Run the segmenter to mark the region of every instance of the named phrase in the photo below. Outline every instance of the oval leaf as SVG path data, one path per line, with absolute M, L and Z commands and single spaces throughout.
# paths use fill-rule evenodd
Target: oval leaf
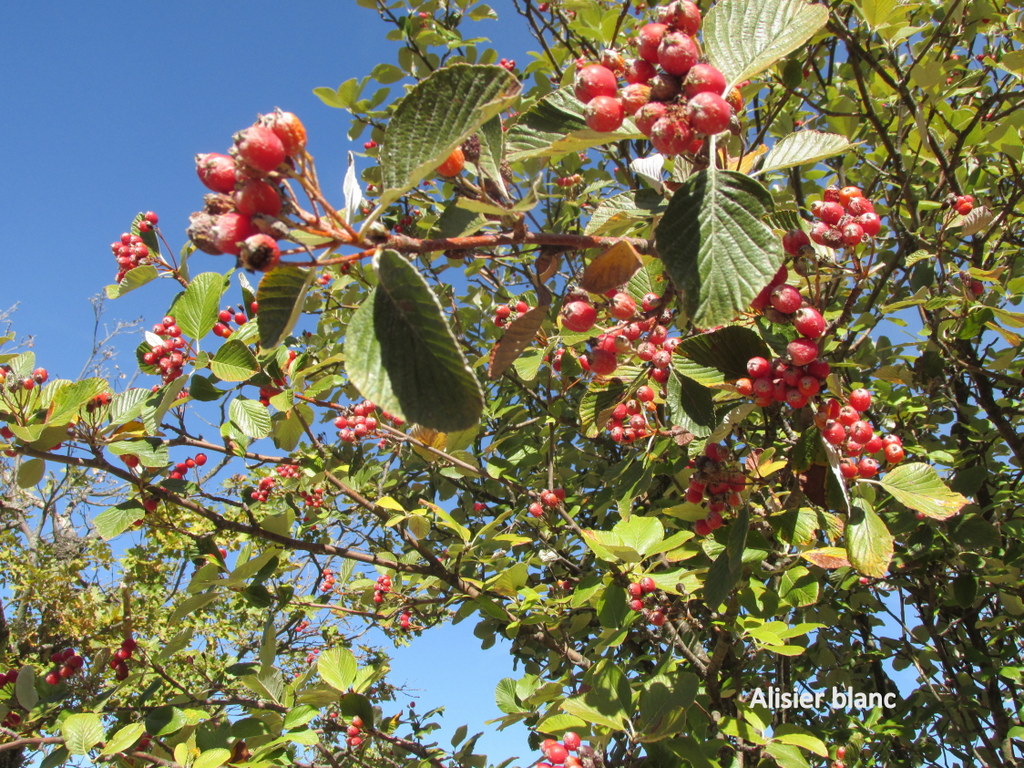
M 854 145 L 842 135 L 811 130 L 806 130 L 789 134 L 778 141 L 767 154 L 759 172 L 764 173 L 816 162 L 848 151 Z
M 441 162 L 469 135 L 516 100 L 522 87 L 513 75 L 499 66 L 489 65 L 473 65 L 460 63 L 437 70 L 412 88 L 398 105 L 386 129 L 381 155 L 385 193 L 379 204 L 384 205 L 398 197 L 434 171 Z
M 265 274 L 258 285 L 256 298 L 259 310 L 256 315 L 261 349 L 268 350 L 278 346 L 294 327 L 301 313 L 304 296 L 315 274 L 315 270 L 308 270 L 296 267 L 279 267 Z
M 849 562 L 860 572 L 870 577 L 881 578 L 886 574 L 893 552 L 894 540 L 884 522 L 863 499 L 858 499 L 853 502 L 845 531 L 846 535 L 846 546 Z
M 378 259 L 379 284 L 351 319 L 345 349 L 346 369 L 350 379 L 362 395 L 390 412 L 403 415 L 408 420 L 446 433 L 470 428 L 477 423 L 483 408 L 483 392 L 443 314 L 441 306 L 430 287 L 416 268 L 397 252 L 385 250 Z
M 534 340 L 547 314 L 548 305 L 536 306 L 518 317 L 510 323 L 500 339 L 494 346 L 491 352 L 488 373 L 489 378 L 493 380 L 499 378 Z
M 813 564 L 826 569 L 835 569 L 843 567 L 848 567 L 851 565 L 848 559 L 846 550 L 838 547 L 824 547 L 802 552 L 800 555 Z
M 642 266 L 640 256 L 631 244 L 625 241 L 619 241 L 590 262 L 584 270 L 581 280 L 581 287 L 592 293 L 601 294 L 625 284 Z
M 26 710 L 32 710 L 38 702 L 38 695 L 35 686 L 36 681 L 34 667 L 25 664 L 18 672 L 15 684 L 15 695 L 19 704 Z
M 141 723 L 131 723 L 121 728 L 108 740 L 107 740 L 101 753 L 103 755 L 110 755 L 125 751 L 130 747 L 136 743 L 145 731 L 145 726 Z
M 202 338 L 211 331 L 216 322 L 221 298 L 228 285 L 226 277 L 220 273 L 208 272 L 196 276 L 189 284 L 188 288 L 175 298 L 169 311 L 184 334 L 196 339 Z
M 94 713 L 77 713 L 69 716 L 61 723 L 61 731 L 67 751 L 72 755 L 85 755 L 97 744 L 103 739 L 103 729 L 100 717 Z
M 352 686 L 355 679 L 358 664 L 350 650 L 343 648 L 331 648 L 320 655 L 317 662 L 317 669 L 322 679 L 332 687 L 341 692 L 347 692 Z
M 221 381 L 236 382 L 246 381 L 260 369 L 256 357 L 245 343 L 237 339 L 230 339 L 224 343 L 210 362 L 210 369 Z
M 674 194 L 656 231 L 657 248 L 669 275 L 678 288 L 684 292 L 687 308 L 695 325 L 706 328 L 728 323 L 742 312 L 776 273 L 783 260 L 781 241 L 761 219 L 774 207 L 768 191 L 756 181 L 736 172 L 710 169 L 691 176 Z
M 807 3 L 802 0 L 724 0 L 713 6 L 706 16 L 702 27 L 704 47 L 710 62 L 724 74 L 730 87 L 763 71 L 810 39 L 828 21 L 828 10 L 825 5 Z
M 231 423 L 243 434 L 252 439 L 260 439 L 270 434 L 272 424 L 268 409 L 257 401 L 237 397 L 229 406 L 229 415 Z
M 946 519 L 959 513 L 962 508 L 969 500 L 960 494 L 949 489 L 942 481 L 933 467 L 923 463 L 901 464 L 887 472 L 880 483 L 890 494 L 906 507 L 935 519 Z
M 21 488 L 29 488 L 34 486 L 42 479 L 45 472 L 46 465 L 43 459 L 35 458 L 21 461 L 17 469 L 16 479 L 17 485 Z

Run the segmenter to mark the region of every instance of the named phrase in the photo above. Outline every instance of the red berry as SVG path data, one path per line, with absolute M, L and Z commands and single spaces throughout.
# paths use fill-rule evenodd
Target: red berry
M 590 368 L 594 373 L 605 376 L 612 374 L 617 369 L 617 358 L 615 354 L 601 349 L 595 349 L 590 359 Z
M 641 597 L 644 593 L 643 589 L 640 583 L 636 582 L 633 582 L 628 585 L 627 591 L 631 598 L 637 598 Z
M 846 207 L 848 213 L 852 216 L 860 216 L 869 213 L 874 213 L 874 208 L 873 204 L 869 199 L 862 197 L 856 197 L 851 199 L 849 203 Z
M 692 131 L 689 125 L 684 119 L 672 114 L 667 114 L 652 125 L 650 131 L 650 140 L 655 149 L 660 153 L 667 156 L 671 156 L 683 154 L 687 151 L 692 138 Z
M 858 476 L 859 472 L 857 463 L 848 458 L 844 458 L 839 463 L 839 470 L 843 477 L 848 480 L 853 479 Z
M 652 577 L 644 577 L 640 580 L 639 584 L 642 590 L 645 594 L 649 594 L 657 590 L 657 586 Z
M 617 99 L 611 96 L 596 96 L 587 103 L 584 110 L 584 117 L 588 127 L 594 131 L 604 133 L 615 131 L 622 125 L 625 113 L 622 103 Z
M 879 465 L 877 461 L 871 458 L 866 457 L 860 459 L 857 466 L 860 477 L 865 478 L 869 478 L 875 476 L 879 470 Z
M 726 83 L 724 75 L 714 66 L 704 63 L 696 63 L 689 70 L 683 83 L 684 92 L 689 99 L 699 93 L 710 92 L 721 95 L 725 89 Z
M 539 517 L 543 516 L 544 510 L 543 505 L 539 502 L 534 502 L 529 505 L 528 510 L 529 514 L 535 517 Z
M 752 379 L 762 379 L 770 374 L 771 370 L 771 365 L 766 358 L 757 356 L 748 360 L 746 368 L 748 373 Z
M 646 84 L 657 74 L 657 70 L 652 63 L 640 58 L 631 60 L 626 66 L 623 74 L 628 84 Z
M 558 765 L 563 764 L 568 756 L 568 751 L 565 746 L 557 742 L 553 742 L 545 751 L 545 755 L 553 764 Z
M 858 412 L 862 413 L 870 408 L 872 400 L 872 395 L 869 389 L 860 388 L 852 391 L 848 398 L 848 404 Z
M 732 109 L 726 101 L 720 95 L 709 92 L 698 93 L 698 94 L 690 99 L 686 106 L 686 113 L 688 121 L 696 132 L 705 135 L 713 135 L 728 129 L 732 114 Z
M 230 193 L 234 188 L 236 180 L 236 168 L 234 159 L 227 155 L 216 153 L 196 154 L 196 169 L 200 180 L 208 188 L 215 192 L 222 193 Z
M 586 105 L 596 96 L 603 96 L 616 97 L 618 88 L 617 79 L 614 73 L 608 68 L 600 64 L 591 64 L 580 69 L 577 73 L 574 86 L 574 91 L 577 98 Z
M 559 503 L 559 498 L 553 491 L 547 490 L 541 493 L 540 498 L 543 505 L 549 507 L 556 507 Z
M 652 135 L 654 125 L 660 120 L 667 115 L 667 106 L 663 103 L 659 101 L 650 101 L 639 109 L 634 116 L 634 120 L 639 130 L 647 136 Z
M 626 293 L 620 292 L 616 292 L 611 300 L 610 307 L 610 313 L 615 319 L 622 320 L 629 320 L 636 314 L 636 303 L 632 296 Z
M 839 190 L 838 202 L 845 207 L 849 206 L 851 201 L 855 198 L 863 197 L 862 191 L 857 186 L 846 186 Z
M 581 744 L 581 738 L 577 733 L 570 731 L 563 736 L 563 746 L 570 751 L 574 751 L 578 750 Z
M 837 202 L 822 202 L 812 207 L 812 212 L 823 222 L 831 226 L 836 226 L 846 214 L 843 206 Z
M 596 322 L 597 312 L 594 306 L 586 301 L 579 300 L 570 302 L 563 307 L 562 317 L 564 326 L 571 331 L 578 332 L 585 332 L 590 330 Z
M 194 457 L 194 461 L 197 466 L 201 466 L 205 464 L 208 460 L 207 455 L 203 453 L 199 453 Z
M 697 520 L 694 524 L 694 532 L 699 536 L 705 536 L 710 534 L 712 530 L 709 522 L 706 518 L 701 520 Z
M 795 311 L 793 319 L 793 325 L 797 332 L 802 336 L 810 338 L 819 338 L 824 335 L 826 324 L 824 319 L 819 311 L 813 307 L 802 307 Z
M 817 344 L 813 340 L 806 338 L 799 338 L 790 342 L 787 346 L 787 352 L 793 364 L 799 366 L 807 365 L 816 359 L 819 352 Z
M 785 314 L 791 314 L 797 310 L 801 306 L 803 299 L 798 289 L 790 285 L 785 284 L 775 287 L 770 295 L 770 300 L 772 307 Z
M 230 212 L 216 216 L 213 228 L 214 245 L 222 252 L 237 256 L 240 252 L 241 244 L 249 237 L 256 234 L 256 230 L 249 217 L 238 213 Z
M 799 255 L 803 248 L 810 245 L 810 239 L 805 231 L 797 229 L 787 232 L 783 237 L 782 242 L 783 248 L 786 253 L 790 255 Z
M 864 229 L 860 223 L 856 221 L 851 221 L 841 227 L 842 239 L 844 244 L 851 247 L 861 244 L 865 235 Z
M 631 116 L 636 114 L 643 106 L 650 102 L 651 95 L 651 91 L 650 87 L 644 84 L 629 84 L 619 92 L 619 99 L 623 107 L 624 113 Z
M 49 685 L 57 685 L 60 681 L 60 675 L 55 671 L 51 671 L 44 678 L 45 682 Z
M 273 269 L 280 263 L 280 251 L 275 240 L 271 236 L 261 233 L 252 235 L 244 240 L 239 251 L 240 262 L 246 269 L 265 272 Z
M 904 448 L 900 445 L 895 443 L 891 443 L 884 447 L 884 454 L 887 462 L 894 464 L 901 462 L 905 456 Z
M 237 212 L 250 216 L 261 213 L 275 218 L 280 214 L 282 203 L 281 197 L 278 191 L 273 185 L 258 179 L 247 179 L 234 194 Z
M 665 72 L 678 77 L 684 77 L 699 60 L 700 52 L 695 39 L 689 35 L 678 32 L 667 32 L 661 39 L 658 49 L 658 63 Z
M 846 428 L 840 423 L 836 421 L 828 421 L 822 431 L 823 438 L 831 445 L 840 445 L 846 438 Z
M 264 173 L 269 173 L 277 168 L 285 159 L 286 153 L 283 143 L 273 130 L 263 125 L 253 125 L 236 134 L 235 141 L 235 148 L 239 157 L 247 166 Z
M 665 614 L 661 611 L 654 611 L 649 618 L 651 624 L 658 627 L 663 626 L 666 622 L 667 618 Z
M 660 44 L 668 29 L 667 25 L 659 23 L 648 23 L 640 29 L 637 39 L 637 49 L 641 58 L 654 65 L 659 64 L 658 51 Z
M 700 28 L 701 22 L 701 13 L 697 5 L 689 0 L 675 0 L 663 9 L 659 16 L 659 21 L 688 35 L 695 35 Z

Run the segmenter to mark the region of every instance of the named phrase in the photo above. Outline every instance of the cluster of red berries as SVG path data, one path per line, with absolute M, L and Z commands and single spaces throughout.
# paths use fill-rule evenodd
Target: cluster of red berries
M 498 305 L 495 309 L 494 314 L 492 319 L 494 324 L 499 327 L 503 327 L 511 322 L 531 309 L 528 303 L 522 300 L 502 305 Z
M 708 513 L 707 517 L 694 523 L 694 530 L 697 535 L 705 536 L 723 525 L 723 513 L 740 506 L 743 502 L 741 494 L 746 486 L 746 477 L 736 466 L 731 464 L 731 454 L 725 446 L 712 442 L 706 446 L 703 454 L 691 460 L 690 464 L 694 471 L 691 475 L 686 494 L 686 501 L 696 504 L 707 503 Z
M 392 581 L 389 575 L 382 575 L 376 580 L 372 599 L 375 604 L 381 604 L 384 600 L 384 596 L 392 591 Z
M 960 216 L 965 216 L 973 210 L 975 200 L 973 196 L 969 195 L 962 195 L 956 196 L 951 200 L 951 206 Z
M 400 614 L 399 619 L 399 624 L 401 629 L 405 631 L 409 630 L 411 626 L 411 619 L 412 615 L 410 611 L 406 610 Z
M 67 648 L 60 651 L 54 652 L 50 657 L 50 661 L 56 666 L 45 676 L 44 680 L 49 685 L 56 685 L 62 680 L 74 676 L 84 665 L 84 658 L 75 652 L 74 648 Z
M 119 283 L 129 271 L 148 262 L 151 258 L 150 250 L 143 240 L 141 236 L 130 233 L 123 233 L 118 241 L 111 243 L 110 247 L 118 265 L 118 270 L 115 281 Z M 143 214 L 138 226 L 140 231 L 149 231 L 158 223 L 158 215 L 151 211 Z
M 132 657 L 134 652 L 137 647 L 137 643 L 131 636 L 127 636 L 122 642 L 119 648 L 113 653 L 113 657 L 109 663 L 109 667 L 115 672 L 115 678 L 120 681 L 126 679 L 129 673 L 128 662 Z
M 831 763 L 830 768 L 845 768 L 845 764 L 844 759 L 846 755 L 846 749 L 843 745 L 836 748 L 836 760 Z
M 189 457 L 185 461 L 176 463 L 173 469 L 168 475 L 169 479 L 183 479 L 188 470 L 205 465 L 209 459 L 205 453 L 199 453 L 193 457 Z
M 306 129 L 294 113 L 277 110 L 273 114 L 261 116 L 255 124 L 237 133 L 230 154 L 209 153 L 196 156 L 197 173 L 203 184 L 215 194 L 207 196 L 205 209 L 191 215 L 188 235 L 199 249 L 215 255 L 226 253 L 238 257 L 239 264 L 250 270 L 267 271 L 279 264 L 280 251 L 276 241 L 287 236 L 287 226 L 278 219 L 284 208 L 285 196 L 280 184 L 281 174 L 278 170 L 288 158 L 297 159 L 305 153 Z
M 274 471 L 281 479 L 291 479 L 298 478 L 300 474 L 300 469 L 298 465 L 292 464 L 281 464 L 275 467 Z
M 564 488 L 555 488 L 553 489 L 546 489 L 539 494 L 539 501 L 532 502 L 528 507 L 528 513 L 534 517 L 542 517 L 546 509 L 554 509 L 567 497 Z
M 359 747 L 363 742 L 363 734 L 364 722 L 361 717 L 357 715 L 352 718 L 346 729 L 346 742 L 351 748 Z
M 33 389 L 38 385 L 45 383 L 48 379 L 48 371 L 44 368 L 35 368 L 30 375 L 19 379 L 11 375 L 12 369 L 9 365 L 4 364 L 0 366 L 0 382 L 3 382 L 8 391 L 29 390 Z
M 260 502 L 266 502 L 272 490 L 276 484 L 276 480 L 272 477 L 266 476 L 259 481 L 255 490 L 250 493 L 250 497 L 253 501 Z
M 538 762 L 534 768 L 553 768 L 553 766 L 565 766 L 565 768 L 582 768 L 583 764 L 578 756 L 569 754 L 572 752 L 579 752 L 581 745 L 581 739 L 579 735 L 570 731 L 565 734 L 561 741 L 546 738 L 541 744 L 541 750 L 546 762 Z
M 161 322 L 153 326 L 152 333 L 159 339 L 150 341 L 150 350 L 141 354 L 140 361 L 144 366 L 158 370 L 165 384 L 170 382 L 182 375 L 182 370 L 187 359 L 184 351 L 186 343 L 182 336 L 182 332 L 173 316 L 165 316 Z
M 233 322 L 240 326 L 247 322 L 249 318 L 244 311 L 241 305 L 234 309 L 230 308 L 221 309 L 218 315 L 218 321 L 213 327 L 212 332 L 218 337 L 227 338 L 233 333 L 233 329 L 229 326 Z
M 638 582 L 631 582 L 627 588 L 630 609 L 638 613 L 647 610 L 650 621 L 656 626 L 660 626 L 664 624 L 666 618 L 664 612 L 659 609 L 649 610 L 646 599 L 649 595 L 656 593 L 658 589 L 654 580 L 650 576 L 641 578 Z
M 308 508 L 318 509 L 323 507 L 325 502 L 324 496 L 325 488 L 318 486 L 308 491 L 300 491 L 300 495 Z
M 377 437 L 381 420 L 389 422 L 395 426 L 400 426 L 404 423 L 402 419 L 379 409 L 375 404 L 369 401 L 362 401 L 350 407 L 333 421 L 334 425 L 338 430 L 339 439 L 346 443 L 355 443 L 367 437 Z
M 864 196 L 861 190 L 855 186 L 838 187 L 833 186 L 826 189 L 823 194 L 823 199 L 812 204 L 810 213 L 819 220 L 811 228 L 810 237 L 815 243 L 835 249 L 846 247 L 855 247 L 872 240 L 879 234 L 882 225 L 880 217 L 875 213 L 872 201 Z
M 614 442 L 627 444 L 646 437 L 656 431 L 658 427 L 652 427 L 648 422 L 647 413 L 656 414 L 658 406 L 654 403 L 655 395 L 654 389 L 646 385 L 642 385 L 636 391 L 634 397 L 623 403 L 618 403 L 614 408 L 606 425 L 609 435 Z
M 498 63 L 501 67 L 511 72 L 515 70 L 516 66 L 516 63 L 514 59 L 501 58 Z
M 109 405 L 112 399 L 112 394 L 108 392 L 103 392 L 89 400 L 86 405 L 86 410 L 90 413 L 102 407 Z
M 892 434 L 884 436 L 876 435 L 873 424 L 862 416 L 870 407 L 872 400 L 871 392 L 863 387 L 850 392 L 845 405 L 835 398 L 831 398 L 819 408 L 815 415 L 815 421 L 825 441 L 840 450 L 843 455 L 839 465 L 841 474 L 847 479 L 875 477 L 880 469 L 879 463 L 872 455 L 882 454 L 887 464 L 894 465 L 904 460 L 905 453 L 900 436 Z
M 556 178 L 554 183 L 560 187 L 566 188 L 578 185 L 582 182 L 583 178 L 581 174 L 577 173 L 569 176 Z
M 601 63 L 584 66 L 577 72 L 575 94 L 585 105 L 584 115 L 589 128 L 600 132 L 613 131 L 620 127 L 625 115 L 632 115 L 639 130 L 649 137 L 655 149 L 665 155 L 695 154 L 703 148 L 704 138 L 728 130 L 734 114 L 742 108 L 742 97 L 735 87 L 725 96 L 726 80 L 717 68 L 700 61 L 701 52 L 695 37 L 701 25 L 701 14 L 696 4 L 688 0 L 675 0 L 662 9 L 658 22 L 647 24 L 640 29 L 636 41 L 639 57 L 627 63 L 617 53 L 607 52 Z M 620 89 L 618 79 L 621 74 L 627 84 Z
M 336 578 L 331 568 L 325 568 L 323 572 L 323 579 L 320 586 L 320 592 L 328 592 L 333 589 L 336 581 Z

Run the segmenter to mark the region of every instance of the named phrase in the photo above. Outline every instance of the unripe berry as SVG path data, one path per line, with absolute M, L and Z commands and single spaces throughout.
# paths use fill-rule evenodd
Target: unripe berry
M 596 96 L 587 103 L 584 110 L 584 117 L 588 127 L 594 131 L 604 133 L 615 131 L 621 126 L 624 118 L 624 109 L 622 103 L 617 99 L 611 96 Z
M 577 98 L 586 105 L 596 96 L 603 96 L 616 97 L 618 88 L 617 78 L 611 70 L 600 64 L 591 64 L 580 69 L 575 77 L 574 92 Z
M 465 163 L 465 157 L 464 152 L 461 147 L 456 147 L 442 163 L 436 169 L 437 174 L 446 178 L 452 178 L 458 176 L 463 170 Z

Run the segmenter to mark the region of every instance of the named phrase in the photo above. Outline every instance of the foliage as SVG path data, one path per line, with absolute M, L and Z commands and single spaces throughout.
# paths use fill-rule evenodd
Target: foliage
M 589 129 L 572 89 L 576 63 L 629 48 L 650 13 L 619 3 L 521 3 L 501 23 L 528 24 L 541 50 L 520 70 L 463 28 L 497 16 L 478 2 L 363 3 L 377 9 L 400 46 L 397 63 L 379 62 L 365 78 L 315 90 L 325 104 L 347 111 L 371 161 L 335 207 L 322 195 L 310 155 L 297 151 L 272 179 L 285 198 L 282 261 L 257 283 L 187 246 L 178 258 L 141 214 L 131 230 L 146 246 L 109 297 L 167 278 L 183 289 L 138 349 L 139 373 L 160 383 L 119 389 L 105 377 L 46 381 L 31 351 L 5 353 L 0 406 L 6 453 L 0 559 L 0 660 L 10 671 L 0 692 L 0 765 L 38 758 L 48 768 L 76 758 L 127 766 L 487 766 L 511 756 L 481 756 L 463 730 L 451 750 L 432 742 L 430 716 L 400 713 L 387 680 L 387 654 L 360 639 L 371 624 L 408 643 L 445 621 L 471 621 L 485 648 L 507 637 L 524 675 L 498 684 L 499 726 L 523 721 L 533 732 L 523 763 L 546 737 L 583 736 L 576 760 L 588 766 L 1014 765 L 1024 756 L 1020 486 L 1024 462 L 1022 201 L 1024 16 L 1008 2 L 724 0 L 703 9 L 706 53 L 742 91 L 741 122 L 692 155 L 658 159 L 631 123 L 605 135 Z M 751 306 L 782 264 L 826 319 L 827 391 L 804 407 L 752 404 L 737 386 L 749 358 L 784 353 L 795 334 L 778 316 Z M 861 386 L 871 389 L 874 424 L 901 436 L 909 460 L 847 482 L 814 408 Z M 811 228 L 811 207 L 831 187 L 855 184 L 871 199 L 886 228 L 864 247 L 784 252 L 782 235 Z M 615 327 L 607 294 L 619 287 L 637 303 L 637 333 L 678 339 L 665 367 L 622 352 L 614 373 L 594 375 L 602 331 Z M 772 689 L 900 694 L 868 708 L 770 708 L 754 694 Z M 686 487 L 708 461 L 739 482 L 720 529 L 702 530 L 709 512 Z M 599 308 L 597 328 L 570 331 L 561 307 L 580 299 Z M 607 426 L 626 403 L 645 426 L 632 442 Z M 465 149 L 465 173 L 440 179 L 431 172 L 458 147 Z M 68 647 L 83 657 L 84 669 L 47 681 Z M 977 200 L 970 213 L 953 207 L 967 193 Z

